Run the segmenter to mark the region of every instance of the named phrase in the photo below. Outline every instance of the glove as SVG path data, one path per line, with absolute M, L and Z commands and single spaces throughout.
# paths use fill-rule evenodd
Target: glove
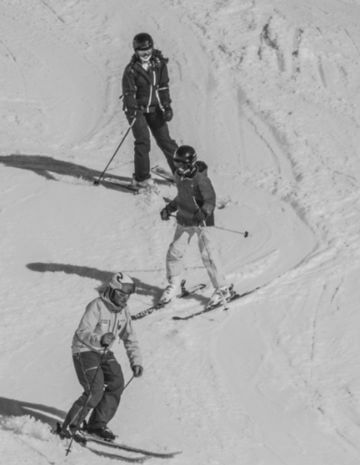
M 115 337 L 113 333 L 110 332 L 103 334 L 100 340 L 100 345 L 103 347 L 107 347 L 114 341 Z
M 206 213 L 201 209 L 200 208 L 195 212 L 194 217 L 194 219 L 201 224 L 205 222 L 207 217 Z
M 171 211 L 169 210 L 167 206 L 165 206 L 160 212 L 161 219 L 165 221 L 169 220 L 171 215 Z
M 142 376 L 143 372 L 143 367 L 139 365 L 134 365 L 132 368 L 132 369 L 134 376 L 134 377 L 138 377 Z
M 126 114 L 126 116 L 129 122 L 133 121 L 136 118 L 138 110 L 137 108 L 127 108 L 125 112 Z
M 168 105 L 169 106 L 165 106 L 163 110 L 163 118 L 165 122 L 170 122 L 173 117 L 173 112 L 172 108 Z

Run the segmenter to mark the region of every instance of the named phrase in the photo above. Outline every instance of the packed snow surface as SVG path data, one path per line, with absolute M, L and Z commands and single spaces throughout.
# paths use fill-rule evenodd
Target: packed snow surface
M 175 196 L 175 187 L 159 184 L 157 193 L 136 195 L 110 185 L 94 187 L 92 181 L 105 167 L 127 128 L 121 102 L 121 75 L 132 54 L 131 41 L 136 32 L 148 31 L 169 61 L 174 115 L 169 131 L 179 144 L 192 144 L 208 168 L 219 198 L 214 234 L 229 282 L 240 292 L 261 288 L 234 303 L 227 312 L 219 310 L 184 322 L 171 319 L 198 311 L 212 292 L 210 286 L 193 298 L 180 300 L 146 318 L 134 322 L 144 357 L 144 375 L 127 386 L 118 412 L 110 425 L 122 442 L 155 450 L 179 450 L 183 453 L 170 460 L 151 458 L 151 464 L 194 465 L 354 465 L 360 464 L 359 300 L 360 178 L 360 0 L 195 0 L 106 0 L 3 0 L 0 5 L 0 105 L 1 333 L 0 463 L 5 465 L 82 464 L 114 464 L 110 458 L 100 458 L 77 444 L 66 458 L 64 443 L 50 432 L 81 392 L 72 364 L 70 349 L 72 336 L 87 303 L 96 296 L 98 287 L 119 269 L 132 275 L 139 291 L 130 300 L 130 313 L 137 313 L 155 302 L 165 284 L 165 255 L 175 227 L 173 221 L 161 222 L 159 214 L 165 199 Z M 133 170 L 133 141 L 131 133 L 109 168 L 111 174 L 130 178 Z M 194 242 L 189 248 L 184 273 L 188 283 L 209 282 Z M 132 376 L 122 345 L 114 349 L 122 363 L 127 381 Z M 165 159 L 153 142 L 150 162 L 166 167 Z

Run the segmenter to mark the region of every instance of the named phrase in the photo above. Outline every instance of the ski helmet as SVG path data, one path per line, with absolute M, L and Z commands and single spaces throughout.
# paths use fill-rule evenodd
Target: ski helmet
M 192 146 L 187 145 L 183 145 L 178 147 L 174 154 L 173 159 L 175 165 L 177 169 L 178 174 L 182 176 L 191 174 L 193 172 L 197 158 L 197 154 L 195 150 Z
M 135 284 L 131 277 L 121 272 L 117 272 L 119 273 L 114 274 L 111 279 L 109 283 L 109 287 L 113 290 L 119 290 L 124 294 L 129 295 L 135 292 Z
M 135 51 L 142 50 L 147 50 L 151 48 L 153 48 L 154 44 L 152 37 L 147 33 L 140 33 L 136 35 L 135 36 L 133 40 L 133 47 Z

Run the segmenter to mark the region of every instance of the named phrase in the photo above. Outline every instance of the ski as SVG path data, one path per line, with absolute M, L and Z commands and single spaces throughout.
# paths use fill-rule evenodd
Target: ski
M 150 186 L 144 187 L 139 187 L 135 185 L 129 180 L 125 179 L 121 179 L 113 177 L 106 177 L 101 181 L 104 185 L 108 184 L 122 188 L 128 189 L 129 190 L 136 194 L 146 192 L 154 192 L 159 193 L 157 185 L 169 184 L 171 181 L 163 179 L 154 179 L 154 184 Z
M 112 459 L 116 459 L 122 461 L 130 463 L 142 463 L 150 457 L 144 454 L 135 456 L 128 456 L 117 454 L 110 453 L 107 451 L 103 451 L 93 448 L 88 445 L 89 439 L 84 432 L 80 433 L 76 433 L 72 436 L 67 437 L 61 434 L 61 427 L 60 423 L 57 423 L 56 426 L 52 432 L 57 435 L 62 439 L 67 441 L 72 440 L 93 453 L 100 456 Z M 109 443 L 105 441 L 100 440 L 91 440 L 99 445 L 103 445 L 107 446 Z M 136 453 L 141 454 L 141 453 L 135 450 L 132 450 L 129 448 L 128 452 Z M 67 455 L 70 451 L 69 445 L 67 449 Z M 123 448 L 124 452 L 127 449 Z
M 173 316 L 172 319 L 177 320 L 182 320 L 182 321 L 191 319 L 197 316 L 202 315 L 224 306 L 224 302 L 220 302 L 217 304 L 209 307 L 205 307 L 205 308 L 197 312 L 190 314 L 186 316 Z M 226 303 L 231 303 L 236 300 L 247 296 L 255 292 L 260 289 L 260 285 L 258 287 L 240 294 L 234 291 L 231 292 L 233 292 L 230 298 L 226 300 Z
M 143 463 L 147 460 L 150 458 L 145 456 L 134 457 L 130 457 L 108 452 L 106 451 L 102 451 L 89 447 L 85 444 L 86 445 L 82 444 L 80 445 L 93 453 L 97 455 L 105 458 L 114 459 L 122 461 L 129 463 Z
M 155 166 L 151 168 L 151 172 L 166 180 L 168 182 L 172 184 L 174 184 L 174 178 L 172 173 L 163 168 L 158 165 Z
M 148 457 L 164 458 L 172 458 L 177 455 L 181 453 L 181 451 L 167 452 L 162 452 L 152 451 L 116 442 L 117 441 L 108 441 L 86 434 L 85 437 L 86 442 L 92 442 L 97 444 L 106 446 L 111 448 L 120 449 L 129 452 L 136 453 L 144 455 Z
M 135 320 L 143 318 L 148 315 L 152 314 L 154 312 L 163 308 L 172 302 L 171 300 L 170 302 L 164 303 L 159 302 L 136 314 L 131 316 L 132 320 Z M 206 284 L 202 283 L 197 284 L 190 288 L 191 289 L 186 289 L 185 284 L 186 280 L 182 280 L 181 283 L 181 293 L 178 298 L 184 298 L 192 295 L 198 291 L 204 289 L 206 286 Z
M 147 190 L 146 188 L 140 188 L 134 185 L 133 185 L 131 181 L 123 180 L 121 180 L 117 178 L 109 177 L 105 177 L 101 182 L 105 184 L 107 183 L 127 189 L 131 191 L 136 194 Z

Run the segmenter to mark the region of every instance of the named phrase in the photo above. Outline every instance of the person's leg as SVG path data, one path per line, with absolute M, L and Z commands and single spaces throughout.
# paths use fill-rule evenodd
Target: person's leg
M 186 249 L 191 239 L 192 235 L 190 228 L 186 228 L 180 225 L 177 225 L 173 239 L 168 249 L 166 257 L 166 276 L 169 284 L 164 291 L 160 299 L 160 302 L 166 303 L 176 296 L 179 290 L 180 285 L 181 273 L 183 269 L 182 262 Z
M 204 227 L 197 227 L 198 243 L 202 261 L 206 269 L 212 284 L 215 289 L 219 289 L 226 286 L 225 275 L 222 269 L 219 258 L 217 249 L 211 239 L 211 235 L 208 229 Z
M 182 263 L 183 257 L 190 242 L 191 238 L 193 234 L 191 228 L 187 228 L 182 226 L 178 224 L 175 231 L 173 239 L 168 249 L 166 257 L 166 275 L 170 284 L 175 278 L 180 278 L 181 273 L 183 268 Z
M 79 428 L 89 412 L 93 408 L 100 402 L 103 394 L 104 378 L 102 368 L 98 368 L 103 355 L 88 351 L 73 355 L 73 360 L 77 376 L 80 383 L 84 389 L 83 393 L 74 403 L 67 414 L 62 426 L 63 430 L 69 426 Z
M 159 109 L 155 112 L 147 115 L 147 119 L 150 129 L 155 140 L 157 144 L 165 156 L 168 164 L 172 173 L 175 171 L 175 166 L 173 160 L 174 154 L 178 147 L 177 143 L 170 137 L 169 130 L 167 123 L 163 121 L 162 112 Z
M 150 139 L 150 134 L 146 118 L 142 112 L 138 112 L 136 120 L 132 128 L 134 139 L 134 176 L 135 180 L 140 182 L 145 180 L 150 177 L 150 162 L 149 155 L 151 146 Z
M 90 433 L 92 430 L 103 429 L 114 416 L 118 408 L 122 392 L 124 388 L 124 377 L 120 366 L 113 353 L 110 350 L 106 355 L 101 365 L 102 371 L 104 375 L 104 384 L 106 386 L 101 399 L 93 410 L 88 423 L 88 429 Z

